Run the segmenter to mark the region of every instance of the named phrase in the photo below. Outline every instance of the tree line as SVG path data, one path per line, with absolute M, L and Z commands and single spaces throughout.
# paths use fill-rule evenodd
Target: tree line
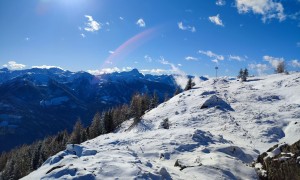
M 76 122 L 71 133 L 69 133 L 65 130 L 57 134 L 35 142 L 30 145 L 23 145 L 8 152 L 5 152 L 0 155 L 0 180 L 10 180 L 19 179 L 27 175 L 41 166 L 48 158 L 65 149 L 67 144 L 79 144 L 87 140 L 92 139 L 100 135 L 112 132 L 117 128 L 125 121 L 132 118 L 134 119 L 134 124 L 138 123 L 145 112 L 157 107 L 160 101 L 156 91 L 152 96 L 137 93 L 133 95 L 129 105 L 125 104 L 108 110 L 101 113 L 97 112 L 94 116 L 90 125 L 85 128 L 79 118 Z

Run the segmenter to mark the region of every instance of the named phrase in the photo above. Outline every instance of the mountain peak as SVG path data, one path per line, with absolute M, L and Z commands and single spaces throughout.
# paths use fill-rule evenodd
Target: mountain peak
M 140 71 L 139 73 L 138 69 L 135 68 L 131 70 L 130 73 L 133 74 L 140 74 Z

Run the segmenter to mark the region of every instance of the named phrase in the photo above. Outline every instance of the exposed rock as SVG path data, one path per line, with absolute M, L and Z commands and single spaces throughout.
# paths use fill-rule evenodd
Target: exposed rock
M 300 180 L 300 140 L 298 141 L 292 145 L 284 144 L 278 145 L 278 144 L 269 149 L 268 151 L 263 153 L 259 156 L 258 155 L 257 161 L 256 168 L 260 177 L 260 179 L 277 180 L 285 180 L 283 179 L 289 180 L 293 179 L 294 180 Z
M 180 160 L 177 159 L 174 165 L 174 167 L 180 167 L 180 171 L 186 168 L 187 168 L 187 166 L 183 164 Z
M 64 166 L 65 165 L 59 165 L 61 166 L 56 166 L 52 168 L 48 171 L 45 173 L 48 174 L 53 171 L 53 170 L 58 169 Z
M 209 108 L 214 107 L 216 107 L 222 110 L 226 110 L 233 111 L 233 108 L 226 102 L 222 99 L 215 95 L 213 95 L 205 101 L 201 107 L 201 109 Z

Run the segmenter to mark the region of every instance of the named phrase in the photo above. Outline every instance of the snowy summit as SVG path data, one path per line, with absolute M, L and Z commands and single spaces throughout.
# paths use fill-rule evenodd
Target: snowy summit
M 258 179 L 258 176 L 252 164 L 260 154 L 276 144 L 285 143 L 292 144 L 300 139 L 300 72 L 288 75 L 280 74 L 249 78 L 248 82 L 243 82 L 221 78 L 217 81 L 213 79 L 201 82 L 192 89 L 179 94 L 145 114 L 139 124 L 130 128 L 133 120 L 125 121 L 116 132 L 100 136 L 79 145 L 68 145 L 65 150 L 48 159 L 40 168 L 22 179 L 28 180 L 37 179 Z

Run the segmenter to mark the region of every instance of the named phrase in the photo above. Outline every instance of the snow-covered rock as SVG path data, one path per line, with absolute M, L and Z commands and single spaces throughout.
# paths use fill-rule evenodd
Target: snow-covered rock
M 300 94 L 299 73 L 288 75 L 281 74 L 265 76 L 258 79 L 254 77 L 243 83 L 234 80 L 222 79 L 217 81 L 211 80 L 202 82 L 195 88 L 179 94 L 145 114 L 138 125 L 129 129 L 132 120 L 123 123 L 116 132 L 100 136 L 81 144 L 78 151 L 83 153 L 82 149 L 94 150 L 95 154 L 86 156 L 71 154 L 69 150 L 58 153 L 54 158 L 60 156 L 64 158 L 45 162 L 42 167 L 28 175 L 23 179 L 53 179 L 57 178 L 66 179 L 88 178 L 93 179 L 259 179 L 254 169 L 251 165 L 258 155 L 276 144 L 285 142 L 289 144 L 293 143 L 300 139 Z M 222 107 L 224 103 L 234 109 L 230 111 L 218 108 L 212 108 L 216 105 Z M 169 129 L 165 129 L 160 126 L 168 118 Z M 209 108 L 200 109 L 202 105 L 209 103 Z M 272 156 L 282 152 L 272 151 Z M 221 105 L 215 100 L 221 100 Z M 257 168 L 262 165 L 256 164 Z M 75 147 L 74 151 L 78 154 Z
M 209 108 L 214 107 L 224 110 L 229 110 L 233 111 L 233 110 L 229 104 L 222 99 L 215 95 L 213 95 L 207 99 L 203 104 L 201 107 L 201 109 Z

